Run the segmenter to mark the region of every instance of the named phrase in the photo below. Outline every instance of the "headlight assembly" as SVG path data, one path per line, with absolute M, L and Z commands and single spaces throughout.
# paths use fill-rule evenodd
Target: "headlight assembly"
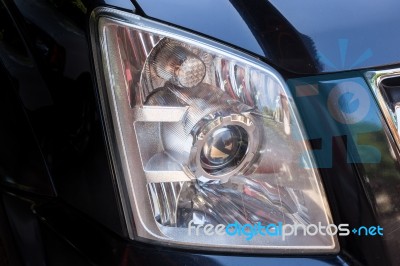
M 302 132 L 295 106 L 283 80 L 277 72 L 263 63 L 242 53 L 201 37 L 134 15 L 108 9 L 99 9 L 92 17 L 92 41 L 95 54 L 101 104 L 114 167 L 121 195 L 128 227 L 132 238 L 152 240 L 171 245 L 205 248 L 218 248 L 237 251 L 286 252 L 334 252 L 338 248 L 335 236 L 327 234 L 311 236 L 299 231 L 297 235 L 288 236 L 284 239 L 273 235 L 279 228 L 272 228 L 269 235 L 259 231 L 250 238 L 246 236 L 252 225 L 301 225 L 320 224 L 325 226 L 332 223 L 319 177 Z M 242 233 L 235 234 L 225 228 L 233 224 L 248 225 Z M 216 234 L 211 234 L 211 228 L 217 228 Z

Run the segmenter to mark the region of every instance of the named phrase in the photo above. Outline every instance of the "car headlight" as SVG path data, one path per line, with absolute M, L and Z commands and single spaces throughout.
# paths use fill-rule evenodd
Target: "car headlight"
M 100 99 L 114 167 L 124 208 L 128 229 L 132 238 L 153 240 L 176 245 L 204 248 L 217 247 L 231 250 L 296 252 L 301 251 L 324 252 L 338 250 L 336 237 L 328 234 L 308 235 L 301 233 L 284 238 L 271 236 L 280 228 L 270 228 L 270 234 L 260 233 L 247 237 L 252 225 L 304 225 L 318 224 L 326 226 L 332 222 L 322 187 L 304 136 L 292 98 L 281 76 L 269 66 L 242 53 L 207 39 L 135 15 L 109 9 L 97 9 L 92 18 L 92 38 L 98 78 Z M 244 231 L 235 234 L 225 228 L 233 224 L 247 225 Z M 213 227 L 219 229 L 211 233 Z

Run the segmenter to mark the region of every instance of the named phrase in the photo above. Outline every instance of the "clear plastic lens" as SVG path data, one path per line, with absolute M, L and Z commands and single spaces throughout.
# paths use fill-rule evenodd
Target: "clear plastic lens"
M 250 241 L 241 235 L 208 235 L 201 231 L 190 231 L 190 225 L 199 226 L 239 223 L 253 225 L 259 223 L 266 225 L 271 223 L 294 224 L 329 224 L 330 220 L 322 189 L 299 124 L 290 96 L 278 74 L 269 67 L 221 46 L 174 29 L 132 16 L 128 24 L 101 17 L 99 23 L 105 79 L 108 99 L 117 138 L 118 151 L 122 156 L 125 181 L 129 189 L 129 197 L 136 224 L 136 234 L 141 237 L 190 245 L 262 249 L 335 249 L 335 238 L 328 235 L 307 236 L 302 233 L 286 238 L 256 235 Z

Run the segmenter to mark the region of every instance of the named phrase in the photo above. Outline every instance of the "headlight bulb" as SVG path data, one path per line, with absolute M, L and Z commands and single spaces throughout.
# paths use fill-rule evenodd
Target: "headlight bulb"
M 149 81 L 149 77 L 156 82 L 150 85 L 149 92 L 155 89 L 165 82 L 169 82 L 177 86 L 184 88 L 191 88 L 201 83 L 206 75 L 206 67 L 203 61 L 195 54 L 177 42 L 172 41 L 169 39 L 162 39 L 159 43 L 153 50 L 147 59 L 144 73 L 147 75 L 143 78 Z

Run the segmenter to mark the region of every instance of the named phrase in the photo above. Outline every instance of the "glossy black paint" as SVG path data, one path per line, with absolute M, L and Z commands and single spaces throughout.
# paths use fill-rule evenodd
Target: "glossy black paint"
M 270 63 L 286 70 L 294 72 L 312 74 L 324 72 L 340 71 L 400 63 L 400 31 L 398 27 L 400 20 L 398 13 L 400 9 L 400 2 L 395 0 L 373 1 L 350 1 L 343 0 L 331 2 L 306 0 L 302 1 L 260 0 L 214 0 L 194 1 L 170 0 L 165 1 L 149 0 L 136 0 L 138 9 L 146 16 L 182 27 L 206 35 L 264 58 Z M 340 44 L 341 40 L 347 40 L 347 45 Z
M 13 233 L 9 222 L 4 218 L 0 218 L 0 265 L 10 265 L 21 266 L 22 262 L 21 258 L 18 253 L 16 241 L 15 237 Z M 7 214 L 4 208 L 3 200 L 1 200 L 0 205 L 0 217 L 7 217 Z
M 118 199 L 116 195 L 102 131 L 101 121 L 96 110 L 96 98 L 91 73 L 91 59 L 86 33 L 87 18 L 85 6 L 77 6 L 65 1 L 4 1 L 4 6 L 14 21 L 19 30 L 19 41 L 18 45 L 27 49 L 25 60 L 30 62 L 25 72 L 16 68 L 7 67 L 5 75 L 11 76 L 19 86 L 15 88 L 21 95 L 14 101 L 21 102 L 13 108 L 23 108 L 33 132 L 22 130 L 17 132 L 20 139 L 35 138 L 38 143 L 59 198 L 65 201 L 121 234 L 125 232 L 120 217 Z M 6 62 L 7 57 L 16 58 L 21 56 L 15 52 L 13 53 L 3 48 L 1 52 L 1 61 Z M 26 174 L 18 185 L 27 186 L 32 178 Z M 23 170 L 25 159 L 19 165 Z M 26 190 L 36 189 L 34 185 Z M 25 169 L 31 174 L 33 170 Z M 44 176 L 40 184 L 45 182 Z
M 28 235 L 38 237 L 32 242 L 38 244 L 38 254 L 45 257 L 42 265 L 222 265 L 277 265 L 340 265 L 348 263 L 372 265 L 389 263 L 386 243 L 379 239 L 340 238 L 341 250 L 339 255 L 291 257 L 229 254 L 181 250 L 127 240 L 112 168 L 109 163 L 96 94 L 95 80 L 89 43 L 88 24 L 91 10 L 99 6 L 111 6 L 128 11 L 135 10 L 129 0 L 96 0 L 78 1 L 48 0 L 1 0 L 0 7 L 7 7 L 0 19 L 0 27 L 8 19 L 8 26 L 17 28 L 8 49 L 0 44 L 0 59 L 2 63 L 0 74 L 0 130 L 0 169 L 8 170 L 0 173 L 2 184 L 2 201 L 7 216 L 0 216 L 1 224 L 10 224 L 15 238 L 23 238 L 16 241 L 18 256 L 23 262 L 31 261 L 30 255 L 23 252 L 31 247 L 22 234 L 24 221 L 32 221 L 33 229 Z M 171 0 L 166 1 L 140 0 L 136 3 L 137 13 L 201 33 L 258 56 L 274 65 L 287 77 L 298 77 L 296 73 L 318 73 L 332 71 L 318 56 L 319 52 L 334 60 L 338 70 L 351 69 L 349 65 L 341 65 L 337 38 L 349 38 L 349 46 L 347 60 L 357 59 L 367 42 L 374 55 L 356 67 L 383 65 L 400 61 L 400 36 L 389 21 L 398 19 L 392 13 L 382 16 L 383 21 L 373 25 L 374 20 L 367 20 L 366 12 L 371 9 L 370 4 L 354 3 L 352 9 L 360 8 L 365 16 L 358 18 L 336 14 L 343 23 L 333 24 L 335 17 L 331 13 L 325 29 L 321 16 L 333 7 L 319 3 L 313 11 L 307 1 L 301 3 L 256 0 L 246 1 L 230 0 L 185 1 Z M 332 149 L 334 161 L 333 167 L 320 169 L 335 222 L 356 225 L 372 225 L 377 223 L 382 210 L 373 196 L 374 188 L 361 177 L 367 175 L 377 175 L 381 166 L 398 174 L 397 163 L 387 162 L 373 167 L 346 163 L 346 136 L 334 138 Z M 321 12 L 319 16 L 310 16 L 303 20 L 298 18 L 297 10 Z M 383 152 L 390 152 L 383 134 L 372 137 L 380 140 Z M 10 67 L 13 58 L 23 58 L 20 68 Z M 399 185 L 396 175 L 382 174 L 392 181 L 391 186 Z M 387 25 L 380 33 L 368 31 L 378 25 Z M 312 132 L 316 126 L 310 121 L 305 121 L 308 131 Z M 381 49 L 381 42 L 375 41 L 377 37 L 386 42 L 385 49 Z M 394 10 L 400 4 L 388 1 Z M 314 147 L 320 145 L 319 140 L 313 140 Z M 345 1 L 339 1 L 338 6 L 343 7 Z M 316 110 L 323 107 L 314 102 Z M 380 184 L 385 192 L 390 188 Z M 10 176 L 15 182 L 6 182 Z M 304 116 L 308 113 L 300 108 Z M 320 112 L 322 120 L 325 112 Z
M 36 203 L 29 199 L 21 197 L 8 193 L 1 193 L 1 199 L 4 204 L 11 230 L 15 238 L 19 253 L 24 263 L 28 262 L 33 265 L 43 265 L 45 261 L 45 255 L 42 238 L 42 234 L 39 230 L 39 221 L 36 215 L 32 211 L 31 207 Z M 30 258 L 27 262 L 26 258 Z
M 2 44 L 0 51 L 0 78 L 1 82 L 0 101 L 0 182 L 4 184 L 44 195 L 55 195 L 55 191 L 51 180 L 42 154 L 27 115 L 27 111 L 31 110 L 35 110 L 38 106 L 45 105 L 48 98 L 41 93 L 43 90 L 43 83 L 38 70 L 25 47 L 12 20 L 8 15 L 4 7 L 0 5 L 0 27 Z M 39 88 L 35 91 L 29 86 L 33 83 L 37 84 Z M 36 94 L 33 98 L 32 93 Z

